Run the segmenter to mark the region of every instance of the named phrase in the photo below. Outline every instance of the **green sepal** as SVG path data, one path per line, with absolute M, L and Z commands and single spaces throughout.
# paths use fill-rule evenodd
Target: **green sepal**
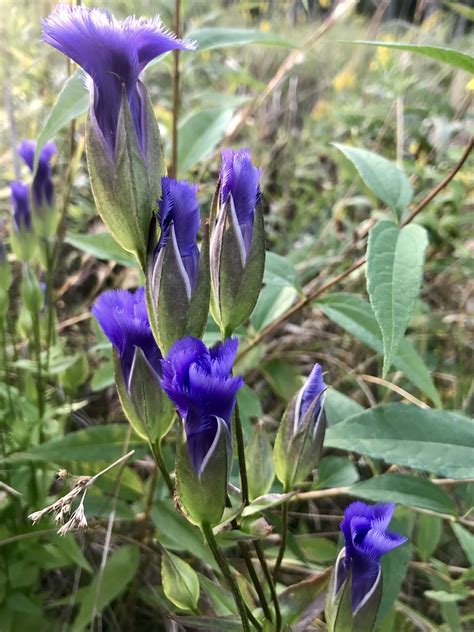
M 0 319 L 5 317 L 8 311 L 9 303 L 9 290 L 11 286 L 12 282 L 12 275 L 9 263 L 5 253 L 5 256 L 0 261 Z
M 220 521 L 224 512 L 227 494 L 228 471 L 230 460 L 230 433 L 223 419 L 217 418 L 218 427 L 215 439 L 210 449 L 211 455 L 201 474 L 196 473 L 191 461 L 184 428 L 181 429 L 176 456 L 176 477 L 178 502 L 186 518 L 192 523 L 201 527 L 205 524 L 216 526 Z
M 23 306 L 32 314 L 38 315 L 44 305 L 44 294 L 40 286 L 37 278 L 30 266 L 25 264 L 22 269 L 21 298 Z
M 34 212 L 32 214 L 32 220 L 35 233 L 42 239 L 47 239 L 53 237 L 56 233 L 60 218 L 59 210 L 53 205 L 44 204 L 39 208 L 34 207 Z M 34 206 L 34 200 L 32 200 L 32 205 Z
M 145 144 L 143 152 L 139 144 L 126 93 L 124 88 L 118 121 L 114 157 L 111 153 L 98 126 L 92 105 L 89 112 L 86 127 L 86 149 L 92 190 L 99 214 L 117 242 L 126 250 L 134 254 L 144 271 L 146 263 L 146 253 L 151 220 L 161 193 L 161 177 L 164 173 L 163 153 L 158 126 L 155 119 L 152 106 L 144 86 L 139 82 L 137 87 L 141 97 Z
M 12 227 L 10 237 L 12 250 L 18 259 L 25 263 L 30 261 L 35 257 L 38 246 L 38 239 L 33 230 L 28 230 L 22 227 L 18 230 Z
M 295 484 L 304 481 L 309 474 L 318 464 L 321 457 L 326 427 L 326 420 L 321 397 L 314 399 L 300 423 L 295 434 L 294 431 L 295 413 L 299 392 L 293 398 L 284 413 L 277 434 L 274 446 L 274 453 L 275 472 L 278 478 L 287 490 L 291 489 Z M 321 409 L 315 423 L 313 419 L 315 410 L 320 403 Z
M 125 383 L 118 354 L 114 348 L 113 353 L 113 358 L 115 378 L 120 401 L 125 414 L 134 431 L 142 438 L 151 443 L 161 440 L 170 431 L 174 418 L 174 411 L 170 401 L 159 384 L 157 375 L 148 362 L 141 348 L 136 346 L 129 379 L 130 389 Z
M 226 337 L 230 336 L 235 330 L 239 326 L 247 320 L 254 308 L 261 290 L 265 263 L 265 240 L 263 210 L 261 202 L 257 204 L 255 211 L 252 241 L 247 260 L 243 262 L 241 233 L 232 199 L 230 196 L 229 200 L 217 215 L 217 221 L 211 236 L 211 275 L 213 290 L 213 298 L 211 302 L 211 309 L 213 317 Z
M 186 336 L 202 337 L 207 323 L 210 297 L 209 246 L 209 238 L 207 226 L 205 232 L 201 247 L 198 276 L 194 290 L 189 287 L 189 282 L 180 255 L 173 226 L 171 226 L 169 237 L 159 253 L 154 263 L 153 258 L 153 249 L 149 248 L 148 257 L 148 272 L 146 276 L 148 309 L 152 326 L 159 347 L 165 355 L 177 340 Z

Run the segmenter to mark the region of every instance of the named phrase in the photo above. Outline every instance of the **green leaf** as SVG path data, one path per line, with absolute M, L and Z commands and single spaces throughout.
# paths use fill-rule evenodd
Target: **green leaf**
M 111 260 L 126 267 L 137 267 L 137 262 L 135 257 L 123 249 L 115 240 L 110 233 L 104 231 L 99 233 L 91 234 L 75 234 L 69 233 L 65 240 L 69 244 L 88 254 L 92 255 L 98 259 L 107 261 Z
M 425 252 L 428 242 L 426 230 L 419 225 L 411 224 L 400 229 L 390 221 L 381 221 L 370 231 L 367 252 L 367 287 L 371 304 L 382 333 L 384 350 L 384 359 L 383 376 L 385 377 L 392 364 L 393 358 L 398 349 L 407 327 L 419 293 L 421 284 Z
M 359 480 L 359 474 L 354 464 L 345 457 L 331 456 L 326 456 L 319 462 L 318 470 L 317 489 L 323 489 L 337 487 L 349 486 L 355 483 Z
M 317 575 L 313 575 L 302 581 L 292 585 L 280 593 L 279 598 L 283 623 L 285 628 L 298 620 L 315 602 L 320 603 L 321 611 L 324 606 L 324 601 L 318 598 L 320 594 L 327 584 L 329 577 L 328 568 Z M 314 618 L 320 613 L 315 613 Z
M 70 77 L 69 77 L 62 88 L 52 109 L 38 137 L 35 155 L 35 170 L 41 150 L 47 142 L 51 140 L 56 134 L 60 130 L 73 120 L 87 111 L 89 103 L 89 92 L 85 84 L 84 77 L 82 71 L 78 71 Z
M 383 354 L 383 345 L 382 336 L 377 321 L 369 304 L 359 296 L 342 293 L 338 293 L 318 301 L 318 305 L 326 316 L 378 353 Z M 404 339 L 400 344 L 398 350 L 393 359 L 394 366 L 405 373 L 406 377 L 422 391 L 431 398 L 437 407 L 441 407 L 441 401 L 427 368 L 409 341 Z
M 359 40 L 343 43 L 359 44 L 373 46 L 378 46 L 416 53 L 467 71 L 474 74 L 474 58 L 470 55 L 450 48 L 427 45 L 412 44 L 396 42 L 386 42 Z
M 182 120 L 179 127 L 178 150 L 178 167 L 180 172 L 186 171 L 203 159 L 209 156 L 224 137 L 227 128 L 233 116 L 234 108 L 226 106 L 219 108 L 202 109 L 192 112 Z
M 196 611 L 200 590 L 198 576 L 192 567 L 186 562 L 177 556 L 163 549 L 161 568 L 162 583 L 164 592 L 167 598 L 176 606 L 182 609 Z
M 298 291 L 293 286 L 267 285 L 261 291 L 255 307 L 250 318 L 253 325 L 258 332 L 275 320 L 290 307 L 291 307 L 298 295 Z
M 63 437 L 56 438 L 32 448 L 26 452 L 15 453 L 4 459 L 0 460 L 0 463 L 34 462 L 57 463 L 105 461 L 112 461 L 122 455 L 125 442 L 129 431 L 126 424 L 109 424 L 102 426 L 94 426 L 67 434 Z M 141 450 L 145 448 L 144 442 L 133 434 L 129 443 L 129 449 Z
M 414 405 L 394 403 L 386 405 L 379 406 L 352 417 L 327 429 L 325 446 L 356 452 L 392 463 L 459 479 L 472 477 L 472 464 L 474 460 L 474 441 L 473 422 L 463 415 L 453 412 L 421 409 Z
M 99 575 L 96 575 L 94 579 L 87 588 L 81 595 L 81 605 L 77 616 L 72 627 L 72 632 L 79 632 L 87 627 L 90 622 L 94 612 L 94 605 L 98 614 L 113 600 L 123 593 L 129 583 L 133 578 L 138 569 L 139 561 L 139 557 L 138 548 L 131 546 L 123 546 L 113 553 L 107 561 L 102 577 L 102 581 L 99 581 Z
M 267 250 L 265 260 L 265 268 L 263 282 L 268 285 L 287 287 L 292 287 L 299 289 L 300 286 L 296 269 L 293 263 L 287 258 Z
M 437 549 L 442 533 L 442 519 L 438 517 L 426 514 L 420 514 L 417 521 L 415 542 L 417 551 L 422 561 L 427 562 Z
M 455 506 L 445 491 L 428 480 L 410 475 L 394 473 L 387 473 L 356 484 L 352 486 L 349 493 L 357 497 L 379 502 L 393 502 L 411 507 L 417 507 L 440 513 L 453 514 L 455 510 Z
M 381 563 L 382 569 L 382 593 L 381 600 L 377 617 L 377 623 L 381 622 L 391 609 L 400 591 L 402 583 L 408 569 L 408 566 L 411 560 L 411 546 L 407 543 L 391 551 L 382 557 Z M 403 530 L 398 527 L 394 519 L 391 524 L 391 529 L 398 533 L 403 533 Z
M 399 219 L 411 201 L 413 193 L 411 185 L 404 173 L 396 164 L 373 152 L 337 143 L 332 144 L 338 149 L 353 163 L 362 179 L 375 195 L 393 211 L 395 219 Z
M 355 414 L 363 412 L 364 408 L 358 402 L 335 389 L 331 387 L 326 392 L 324 407 L 328 425 L 332 425 L 338 423 Z
M 267 493 L 271 488 L 274 479 L 273 450 L 263 425 L 258 422 L 254 427 L 245 450 L 245 453 L 248 466 L 248 482 L 250 499 L 252 500 Z
M 183 617 L 175 617 L 177 623 L 193 632 L 202 630 L 206 631 L 221 632 L 242 632 L 242 624 L 240 618 L 236 617 L 217 617 L 199 616 L 193 617 L 189 616 Z
M 277 34 L 266 32 L 256 29 L 231 28 L 213 27 L 204 27 L 190 32 L 187 36 L 188 39 L 197 41 L 198 47 L 197 52 L 225 47 L 236 46 L 241 46 L 249 44 L 271 45 L 289 48 L 295 48 L 294 44 Z
M 471 533 L 461 525 L 457 523 L 451 525 L 454 532 L 471 566 L 474 566 L 474 535 Z
M 157 530 L 157 537 L 160 543 L 168 549 L 175 551 L 187 551 L 200 559 L 213 569 L 217 568 L 215 561 L 209 549 L 205 544 L 201 531 L 185 519 L 183 515 L 177 512 L 172 500 L 161 500 L 154 503 L 151 514 L 152 518 Z
M 279 505 L 293 496 L 294 492 L 280 494 L 278 493 L 270 493 L 259 497 L 255 499 L 247 506 L 243 509 L 242 516 L 245 517 L 250 516 L 265 510 Z
M 237 609 L 231 593 L 219 584 L 210 580 L 209 578 L 198 572 L 198 576 L 201 588 L 206 594 L 212 605 L 213 610 L 217 616 L 225 616 L 237 614 Z
M 446 591 L 438 590 L 428 590 L 424 592 L 424 596 L 440 603 L 455 603 L 461 601 L 465 599 L 469 596 L 468 592 L 464 593 L 460 593 L 456 592 L 451 593 Z

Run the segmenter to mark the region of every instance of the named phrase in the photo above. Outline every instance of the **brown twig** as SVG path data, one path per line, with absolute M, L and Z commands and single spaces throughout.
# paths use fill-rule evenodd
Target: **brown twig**
M 275 332 L 280 326 L 312 301 L 340 282 L 366 263 L 366 257 L 363 256 L 351 265 L 349 268 L 330 279 L 324 284 L 313 289 L 286 311 L 281 316 L 259 332 L 240 353 L 237 357 L 237 361 L 243 358 L 246 354 L 263 340 Z M 460 170 L 466 161 L 474 145 L 474 137 L 472 137 L 459 161 L 443 180 L 419 203 L 400 225 L 402 227 L 412 222 L 417 215 L 447 186 Z

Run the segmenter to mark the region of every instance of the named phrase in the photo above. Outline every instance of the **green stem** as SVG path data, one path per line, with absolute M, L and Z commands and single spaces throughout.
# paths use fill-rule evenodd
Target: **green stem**
M 275 611 L 275 632 L 280 632 L 282 624 L 281 613 L 274 580 L 269 570 L 263 550 L 259 541 L 255 540 L 253 544 L 265 577 L 269 586 L 273 604 Z
M 43 423 L 45 406 L 44 395 L 44 385 L 42 368 L 41 353 L 40 325 L 39 316 L 36 312 L 32 316 L 33 323 L 34 345 L 35 354 L 37 366 L 37 384 L 38 406 L 40 421 L 40 429 L 39 434 L 40 442 L 43 442 L 44 438 L 43 433 Z
M 233 595 L 241 620 L 244 632 L 250 632 L 249 617 L 247 611 L 246 606 L 236 581 L 232 574 L 230 567 L 226 559 L 220 550 L 215 539 L 211 526 L 205 522 L 201 527 L 203 534 L 214 557 Z M 261 629 L 260 624 L 253 617 L 250 613 L 254 625 L 257 629 Z
M 173 497 L 174 491 L 174 486 L 171 478 L 166 467 L 163 457 L 161 447 L 161 441 L 157 441 L 155 444 L 150 443 L 153 456 L 160 471 L 163 477 L 165 483 L 169 490 L 171 497 Z
M 50 251 L 49 243 L 46 243 L 47 270 L 46 277 L 46 292 L 47 314 L 47 327 L 46 350 L 46 360 L 45 364 L 46 370 L 48 370 L 50 358 L 50 349 L 53 342 L 53 331 L 54 313 L 53 290 L 54 255 L 54 251 Z
M 245 454 L 243 430 L 242 427 L 238 404 L 236 401 L 235 410 L 235 429 L 237 448 L 239 468 L 241 484 L 242 500 L 244 507 L 248 505 L 249 503 L 248 481 Z
M 239 541 L 239 547 L 250 577 L 259 598 L 260 603 L 266 619 L 271 622 L 273 621 L 272 615 L 265 595 L 263 587 L 252 563 L 247 546 L 244 542 Z
M 288 501 L 283 503 L 281 512 L 282 522 L 282 537 L 278 554 L 273 572 L 273 577 L 275 581 L 278 576 L 280 568 L 284 555 L 286 547 L 288 531 Z

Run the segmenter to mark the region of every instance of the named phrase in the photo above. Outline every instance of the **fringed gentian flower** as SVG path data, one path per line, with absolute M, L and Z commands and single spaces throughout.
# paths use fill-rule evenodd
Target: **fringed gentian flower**
M 260 191 L 259 182 L 262 171 L 253 165 L 250 152 L 245 149 L 234 151 L 229 149 L 223 151 L 219 182 L 216 194 L 217 214 L 216 223 L 211 236 L 211 276 L 215 300 L 213 314 L 225 335 L 229 335 L 248 318 L 254 307 L 260 292 L 264 268 L 265 251 L 263 217 L 260 201 Z
M 175 406 L 183 420 L 191 462 L 197 474 L 201 475 L 212 457 L 217 445 L 217 440 L 222 430 L 229 434 L 231 417 L 236 401 L 236 394 L 243 384 L 242 377 L 232 377 L 231 372 L 238 345 L 238 339 L 229 339 L 209 349 L 198 338 L 188 337 L 175 343 L 162 363 L 163 373 L 161 385 Z
M 119 21 L 106 11 L 78 6 L 59 5 L 43 23 L 43 36 L 45 41 L 78 63 L 87 74 L 90 94 L 90 105 L 86 131 L 86 148 L 91 185 L 98 211 L 114 237 L 126 250 L 134 254 L 142 269 L 145 270 L 151 220 L 161 192 L 161 177 L 165 172 L 160 136 L 153 109 L 145 87 L 139 78 L 146 65 L 155 58 L 171 50 L 192 50 L 195 44 L 177 39 L 175 35 L 165 30 L 158 16 L 150 20 L 132 17 Z
M 51 168 L 50 163 L 51 159 L 57 150 L 56 145 L 52 142 L 48 142 L 42 148 L 39 155 L 37 168 L 32 185 L 33 200 L 35 208 L 40 209 L 51 206 L 53 203 L 54 193 Z M 36 149 L 36 142 L 32 140 L 24 140 L 19 144 L 18 152 L 33 174 L 34 171 L 34 160 Z
M 369 505 L 359 501 L 348 506 L 344 513 L 341 528 L 346 544 L 337 558 L 328 594 L 326 613 L 330 631 L 338 614 L 339 609 L 349 608 L 352 613 L 352 619 L 357 628 L 371 631 L 374 626 L 381 596 L 382 580 L 382 572 L 380 560 L 383 555 L 406 542 L 408 538 L 387 530 L 395 507 L 393 503 Z
M 112 343 L 114 350 L 114 361 L 117 386 L 123 409 L 135 431 L 144 438 L 150 441 L 161 439 L 169 429 L 172 418 L 172 409 L 159 384 L 162 373 L 161 366 L 162 355 L 153 337 L 147 313 L 144 287 L 133 292 L 122 290 L 105 291 L 98 299 L 92 308 L 92 312 L 106 335 Z
M 165 29 L 159 16 L 149 20 L 142 18 L 129 17 L 122 21 L 117 20 L 109 12 L 80 6 L 73 7 L 59 4 L 49 17 L 43 21 L 43 36 L 45 41 L 81 66 L 93 81 L 90 85 L 95 120 L 111 153 L 114 151 L 123 89 L 125 91 L 136 132 L 142 150 L 145 144 L 143 120 L 144 98 L 143 87 L 139 79 L 141 73 L 149 62 L 167 52 L 178 49 L 189 50 L 195 47 L 192 43 L 179 40 L 175 35 Z
M 326 425 L 324 410 L 324 401 L 326 386 L 323 379 L 322 370 L 320 364 L 315 364 L 305 383 L 289 404 L 285 412 L 278 431 L 274 449 L 276 473 L 281 482 L 289 489 L 297 482 L 302 482 L 318 464 L 322 451 Z
M 147 281 L 151 304 L 152 325 L 156 325 L 155 333 L 162 349 L 167 351 L 175 341 L 187 335 L 202 336 L 207 322 L 209 308 L 210 292 L 207 240 L 203 240 L 204 249 L 201 256 L 197 244 L 197 236 L 200 224 L 200 212 L 197 197 L 197 187 L 184 181 L 180 182 L 168 177 L 162 177 L 162 195 L 158 205 L 158 221 L 161 232 L 158 244 L 149 257 Z

